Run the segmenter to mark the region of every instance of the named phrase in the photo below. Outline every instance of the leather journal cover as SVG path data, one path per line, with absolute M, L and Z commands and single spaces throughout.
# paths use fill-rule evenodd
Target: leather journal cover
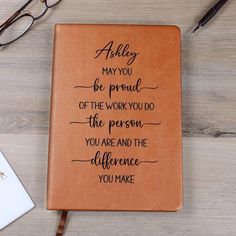
M 114 210 L 137 211 L 175 211 L 180 209 L 182 205 L 182 148 L 181 125 L 181 91 L 180 68 L 180 48 L 181 36 L 179 28 L 174 26 L 106 25 L 58 24 L 55 28 L 55 37 L 52 86 L 48 174 L 47 208 L 51 210 Z

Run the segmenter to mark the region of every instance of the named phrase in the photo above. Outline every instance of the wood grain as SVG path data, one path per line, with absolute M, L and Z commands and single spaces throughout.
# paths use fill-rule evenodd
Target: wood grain
M 121 235 L 134 236 L 142 236 L 146 235 L 153 236 L 159 235 L 164 236 L 170 235 L 181 236 L 185 235 L 192 236 L 205 236 L 209 235 L 224 236 L 234 236 L 236 232 L 236 227 L 235 223 L 236 219 L 236 189 L 235 185 L 236 173 L 236 160 L 235 155 L 236 151 L 235 138 L 223 138 L 219 139 L 211 138 L 184 138 L 184 183 L 185 195 L 184 206 L 182 210 L 176 213 L 139 213 L 117 212 L 74 212 L 70 214 L 67 230 L 65 236 L 117 236 Z M 45 210 L 46 170 L 47 166 L 47 148 L 48 136 L 44 134 L 1 134 L 0 139 L 1 147 L 13 167 L 36 203 L 36 208 L 26 215 L 12 224 L 1 232 L 1 236 L 41 236 L 43 235 L 47 236 L 54 235 L 59 213 Z
M 7 48 L 0 50 L 0 147 L 4 152 L 35 201 L 38 207 L 0 233 L 4 236 L 29 236 L 54 235 L 56 224 L 58 217 L 57 213 L 45 211 L 45 198 L 49 115 L 53 29 L 54 24 L 59 22 L 102 23 L 159 24 L 175 24 L 180 26 L 182 31 L 183 119 L 184 151 L 184 172 L 185 202 L 183 210 L 178 213 L 132 213 L 80 212 L 74 213 L 69 222 L 66 235 L 100 236 L 135 235 L 171 235 L 204 236 L 208 235 L 231 236 L 236 235 L 236 190 L 235 186 L 236 148 L 236 10 L 236 1 L 229 1 L 208 27 L 194 36 L 189 33 L 203 12 L 213 4 L 215 0 L 202 1 L 198 0 L 189 1 L 185 0 L 119 0 L 64 0 L 56 9 L 50 10 L 45 18 L 36 24 L 32 30 L 23 38 Z M 0 21 L 4 20 L 26 0 L 0 0 Z M 35 14 L 41 11 L 39 0 L 29 9 Z
M 7 49 L 1 50 L 0 59 L 1 84 L 0 89 L 1 98 L 0 109 L 0 133 L 47 133 L 49 124 L 49 108 L 53 30 L 53 25 L 58 22 L 120 23 L 147 24 L 176 24 L 181 27 L 183 40 L 182 47 L 183 93 L 183 136 L 211 136 L 215 137 L 224 136 L 236 137 L 236 127 L 235 123 L 236 113 L 236 97 L 235 93 L 236 87 L 236 23 L 235 19 L 236 3 L 231 1 L 223 8 L 219 16 L 196 36 L 192 36 L 189 32 L 204 9 L 210 6 L 213 1 L 173 1 L 155 1 L 151 0 L 125 1 L 109 1 L 103 0 L 89 1 L 67 0 L 49 13 L 45 20 L 35 26 L 30 33 Z M 1 0 L 0 15 L 6 18 L 12 10 L 17 8 L 23 0 L 11 1 Z M 32 7 L 32 11 L 40 12 L 39 3 Z

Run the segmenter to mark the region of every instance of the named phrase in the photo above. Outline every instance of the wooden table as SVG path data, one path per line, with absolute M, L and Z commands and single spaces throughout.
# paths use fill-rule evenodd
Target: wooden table
M 57 8 L 48 12 L 47 17 L 34 27 L 26 36 L 8 48 L 0 51 L 0 146 L 37 205 L 35 209 L 0 232 L 0 236 L 49 236 L 54 234 L 58 219 L 58 213 L 45 210 L 46 177 L 48 138 L 52 48 L 53 36 L 53 24 L 60 22 L 106 23 L 163 24 L 175 24 L 180 26 L 182 30 L 183 119 L 184 169 L 184 193 L 185 199 L 183 209 L 178 213 L 76 212 L 70 215 L 67 230 L 65 236 L 172 236 L 206 236 L 210 235 L 219 236 L 236 236 L 236 1 L 229 1 L 222 11 L 208 27 L 194 36 L 189 33 L 199 18 L 215 1 L 185 0 L 120 0 L 64 0 Z M 26 0 L 0 0 L 0 14 L 1 20 L 6 18 Z M 40 11 L 39 2 L 31 8 Z

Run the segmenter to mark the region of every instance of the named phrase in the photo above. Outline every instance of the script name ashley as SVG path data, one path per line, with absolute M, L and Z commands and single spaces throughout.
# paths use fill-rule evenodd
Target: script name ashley
M 120 44 L 116 47 L 115 48 L 114 43 L 115 42 L 111 41 L 107 43 L 103 48 L 96 50 L 96 54 L 95 59 L 99 58 L 100 56 L 104 55 L 106 60 L 111 59 L 118 57 L 122 57 L 127 58 L 127 65 L 131 65 L 135 60 L 139 53 L 134 51 L 129 50 L 130 46 L 129 44 Z

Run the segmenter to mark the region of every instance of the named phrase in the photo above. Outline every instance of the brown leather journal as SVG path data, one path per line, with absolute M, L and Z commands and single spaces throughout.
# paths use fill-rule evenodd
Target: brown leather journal
M 182 205 L 182 173 L 181 98 L 180 63 L 180 30 L 177 26 L 113 25 L 58 24 L 55 28 L 55 37 L 51 105 L 51 112 L 48 177 L 47 208 L 51 210 L 114 210 L 137 211 L 175 211 L 180 209 Z

